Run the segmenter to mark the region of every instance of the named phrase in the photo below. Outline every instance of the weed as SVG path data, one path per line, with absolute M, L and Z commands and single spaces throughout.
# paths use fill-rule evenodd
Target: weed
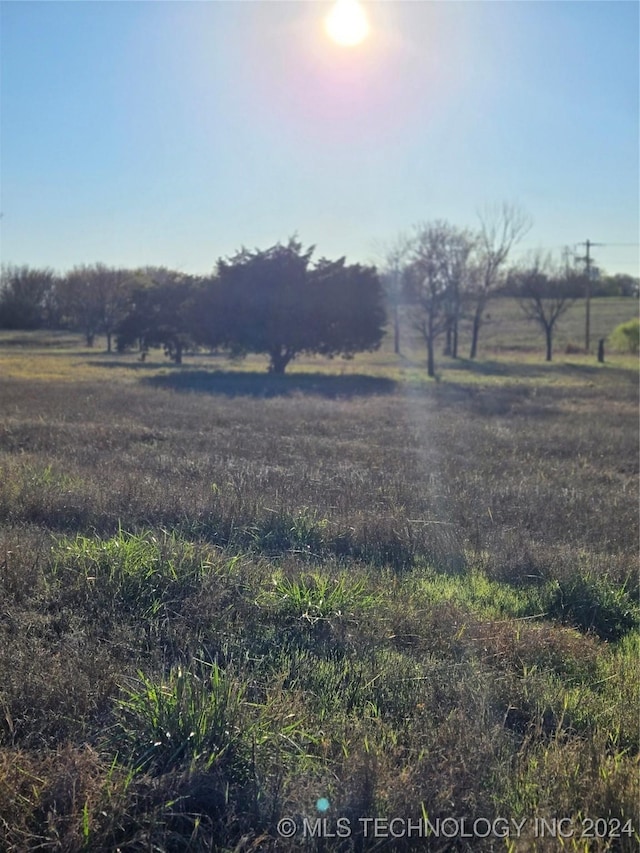
M 360 611 L 375 605 L 375 598 L 367 590 L 364 580 L 360 579 L 355 580 L 344 573 L 335 578 L 315 571 L 296 578 L 289 578 L 279 571 L 272 576 L 271 587 L 265 591 L 259 600 L 280 618 L 305 620 L 312 624 L 322 620 L 328 620 L 353 616 L 355 610 Z
M 243 737 L 240 725 L 240 715 L 243 698 L 242 687 L 215 664 L 201 663 L 197 666 L 172 668 L 163 682 L 156 682 L 139 671 L 137 681 L 133 686 L 124 688 L 124 697 L 116 702 L 121 712 L 112 748 L 136 768 L 152 767 L 159 772 L 165 772 L 185 764 L 189 766 L 201 765 L 206 769 L 223 763 L 230 779 L 236 781 L 247 774 L 247 756 L 243 751 Z

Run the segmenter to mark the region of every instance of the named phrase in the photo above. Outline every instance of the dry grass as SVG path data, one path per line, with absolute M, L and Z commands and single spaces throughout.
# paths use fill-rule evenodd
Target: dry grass
M 388 350 L 347 363 L 301 362 L 298 372 L 275 381 L 257 372 L 262 366 L 194 356 L 182 369 L 89 353 L 73 346 L 20 351 L 1 350 L 0 491 L 0 847 L 9 851 L 296 850 L 303 842 L 277 836 L 281 816 L 316 819 L 318 797 L 332 801 L 327 820 L 373 817 L 527 819 L 521 839 L 423 839 L 417 850 L 560 850 L 560 841 L 534 836 L 534 818 L 633 822 L 632 835 L 565 841 L 565 850 L 636 850 L 638 786 L 637 370 L 623 359 L 600 367 L 580 356 L 546 366 L 528 354 L 446 366 L 440 382 L 427 383 L 414 362 L 396 360 Z M 306 840 L 310 850 L 364 850 L 383 842 L 355 837 Z M 398 838 L 383 849 L 411 849 Z

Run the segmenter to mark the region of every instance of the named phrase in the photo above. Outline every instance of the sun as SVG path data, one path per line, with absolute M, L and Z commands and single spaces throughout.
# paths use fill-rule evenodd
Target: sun
M 339 45 L 349 47 L 358 45 L 368 36 L 370 29 L 367 15 L 358 0 L 337 0 L 332 9 L 325 19 L 325 29 L 328 35 Z

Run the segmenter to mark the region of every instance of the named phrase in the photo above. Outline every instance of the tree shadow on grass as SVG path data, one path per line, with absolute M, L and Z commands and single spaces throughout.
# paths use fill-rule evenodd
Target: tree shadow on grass
M 212 371 L 197 370 L 183 370 L 178 372 L 141 378 L 142 383 L 152 387 L 232 397 L 243 396 L 266 398 L 289 396 L 296 394 L 315 395 L 333 399 L 382 394 L 390 394 L 396 391 L 397 383 L 389 379 L 362 375 L 335 376 L 317 373 L 276 375 L 254 372 Z
M 112 356 L 105 355 L 105 359 L 101 360 L 92 359 L 86 363 L 91 367 L 112 368 L 146 372 L 159 369 L 174 368 L 181 369 L 181 366 L 173 364 L 172 362 L 165 360 L 147 360 L 126 361 L 119 359 L 117 353 Z
M 474 374 L 482 376 L 513 377 L 524 379 L 529 379 L 559 376 L 595 376 L 605 370 L 616 377 L 629 375 L 627 369 L 606 365 L 574 363 L 542 362 L 499 361 L 489 360 L 478 361 L 466 359 L 451 360 L 446 363 L 446 371 L 456 373 L 462 377 L 466 374 Z
M 475 415 L 515 415 L 530 418 L 546 418 L 559 415 L 566 400 L 589 402 L 598 407 L 613 395 L 616 399 L 628 389 L 631 394 L 637 383 L 635 372 L 623 367 L 619 367 L 572 363 L 530 363 L 494 361 L 476 361 L 460 359 L 446 364 L 446 382 L 439 383 L 434 389 L 434 395 L 441 405 L 466 405 Z M 472 377 L 487 377 L 487 385 L 474 381 Z M 499 382 L 501 378 L 514 380 L 506 383 Z M 498 378 L 496 383 L 489 380 L 493 377 Z

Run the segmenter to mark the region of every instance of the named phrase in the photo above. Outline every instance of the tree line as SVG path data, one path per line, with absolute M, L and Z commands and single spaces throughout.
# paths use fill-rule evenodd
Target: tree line
M 92 347 L 97 334 L 106 335 L 108 351 L 138 348 L 142 353 L 159 346 L 178 365 L 186 352 L 200 347 L 223 350 L 238 358 L 249 353 L 267 354 L 272 372 L 283 373 L 290 362 L 302 353 L 349 356 L 379 347 L 385 331 L 386 314 L 382 284 L 375 267 L 347 263 L 345 259 L 312 261 L 314 247 L 305 248 L 293 237 L 285 244 L 279 243 L 267 249 L 251 251 L 243 248 L 229 259 L 220 259 L 213 275 L 205 277 L 193 276 L 164 268 L 148 267 L 134 271 L 109 268 L 102 264 L 78 267 L 58 278 L 49 270 L 37 270 L 24 267 L 3 269 L 0 296 L 0 327 L 17 329 L 65 329 L 83 332 L 87 345 Z
M 435 375 L 435 344 L 442 338 L 444 355 L 459 357 L 459 332 L 463 320 L 471 331 L 469 358 L 475 358 L 489 300 L 500 294 L 518 297 L 525 315 L 543 328 L 550 361 L 554 326 L 573 300 L 585 294 L 585 281 L 566 260 L 560 264 L 539 252 L 517 265 L 509 265 L 510 251 L 530 227 L 528 217 L 517 207 L 504 205 L 481 217 L 481 226 L 475 233 L 440 220 L 420 225 L 388 246 L 378 267 L 347 263 L 345 258 L 313 260 L 314 246 L 305 248 L 295 237 L 264 250 L 242 249 L 229 258 L 220 258 L 211 276 L 192 276 L 162 267 L 119 269 L 100 264 L 78 266 L 61 276 L 48 269 L 3 266 L 0 282 L 0 329 L 66 329 L 82 333 L 90 347 L 98 334 L 106 336 L 108 351 L 138 348 L 144 355 L 151 347 L 160 347 L 178 365 L 186 352 L 201 348 L 225 351 L 238 358 L 249 353 L 267 354 L 271 372 L 282 374 L 292 360 L 303 352 L 346 357 L 379 347 L 388 324 L 392 326 L 395 352 L 400 352 L 401 316 L 420 334 L 426 346 L 428 374 Z M 591 295 L 638 295 L 638 281 L 628 276 L 615 276 L 591 282 Z

